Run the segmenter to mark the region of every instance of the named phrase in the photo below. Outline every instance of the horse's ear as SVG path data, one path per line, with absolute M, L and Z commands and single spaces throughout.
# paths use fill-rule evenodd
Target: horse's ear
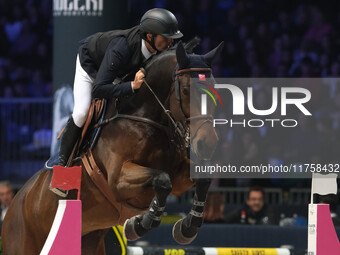
M 181 41 L 180 41 L 177 46 L 176 50 L 176 54 L 177 60 L 179 66 L 179 70 L 182 69 L 186 68 L 189 64 L 189 57 L 186 52 L 184 47 Z
M 212 63 L 221 52 L 224 46 L 224 42 L 222 41 L 216 48 L 207 53 L 203 56 L 206 63 L 208 63 L 210 66 Z

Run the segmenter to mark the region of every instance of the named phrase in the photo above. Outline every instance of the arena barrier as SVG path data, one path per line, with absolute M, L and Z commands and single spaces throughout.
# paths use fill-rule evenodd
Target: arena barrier
M 308 254 L 313 255 L 340 255 L 340 245 L 332 220 L 328 204 L 313 204 L 313 194 L 319 194 L 324 195 L 337 193 L 337 175 L 326 175 L 322 178 L 312 178 L 311 201 L 309 205 L 308 226 Z M 59 200 L 59 204 L 54 221 L 47 239 L 40 255 L 51 255 L 64 254 L 81 255 L 81 201 L 79 200 L 80 190 L 80 181 L 81 167 L 79 172 L 73 180 L 72 184 L 63 182 L 61 188 L 73 189 L 74 188 L 78 189 L 78 200 Z M 290 255 L 291 251 L 286 248 L 233 248 L 211 247 L 171 247 L 167 248 L 161 247 L 127 247 L 127 255 L 209 255 L 224 255 L 247 254 L 276 255 Z M 55 171 L 52 180 L 52 186 L 57 175 L 58 171 Z M 57 177 L 55 181 L 57 184 Z
M 66 254 L 81 255 L 81 200 L 59 200 L 59 203 L 55 218 L 49 234 L 40 255 L 55 255 Z
M 67 190 L 76 189 L 78 190 L 77 200 L 59 200 L 57 211 L 50 231 L 40 255 L 57 255 L 64 254 L 81 255 L 81 236 L 82 228 L 81 230 L 82 214 L 82 206 L 80 198 L 81 182 L 81 177 L 82 167 L 77 166 L 66 169 L 63 167 L 57 165 L 53 167 L 53 173 L 51 183 L 52 188 L 58 188 Z
M 284 248 L 234 248 L 212 247 L 195 247 L 181 248 L 173 247 L 167 248 L 161 247 L 163 248 L 157 247 L 127 247 L 127 255 L 223 255 L 248 254 L 271 255 L 291 255 L 291 250 Z
M 337 194 L 337 175 L 331 174 L 322 176 L 318 174 L 313 174 L 311 194 L 311 203 L 309 204 L 308 225 L 308 254 L 313 255 L 340 255 L 340 245 L 334 226 L 329 208 L 329 204 L 313 204 L 313 195 L 316 194 L 324 195 L 331 194 Z

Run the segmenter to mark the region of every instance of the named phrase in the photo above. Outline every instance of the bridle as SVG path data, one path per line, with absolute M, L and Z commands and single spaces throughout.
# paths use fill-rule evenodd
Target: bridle
M 183 130 L 186 130 L 184 140 L 189 143 L 189 144 L 186 144 L 186 148 L 190 146 L 190 140 L 195 138 L 200 128 L 201 128 L 206 124 L 212 123 L 213 116 L 209 115 L 203 115 L 187 116 L 184 111 L 182 106 L 182 102 L 180 92 L 180 86 L 179 77 L 185 74 L 189 74 L 193 72 L 207 72 L 211 73 L 211 68 L 188 68 L 186 69 L 176 70 L 175 73 L 174 83 L 175 91 L 176 98 L 178 102 L 180 107 L 179 107 L 181 115 L 181 120 L 179 123 L 184 126 Z M 194 135 L 190 139 L 190 129 L 189 124 L 193 121 L 201 121 L 199 120 L 203 120 L 193 133 Z
M 142 80 L 157 101 L 167 118 L 170 124 L 170 130 L 169 134 L 171 142 L 175 144 L 177 148 L 184 149 L 188 149 L 190 146 L 190 129 L 189 125 L 191 121 L 198 121 L 203 120 L 195 131 L 192 139 L 195 138 L 200 128 L 201 128 L 208 123 L 212 123 L 213 116 L 209 115 L 205 115 L 187 116 L 184 111 L 182 106 L 182 102 L 180 92 L 180 83 L 178 77 L 184 74 L 195 72 L 211 72 L 211 68 L 186 68 L 188 69 L 175 70 L 175 73 L 173 81 L 175 93 L 176 98 L 179 105 L 180 113 L 178 120 L 176 120 L 170 110 L 165 108 L 164 104 L 160 100 L 148 83 L 145 79 Z M 100 126 L 112 121 L 118 118 L 130 119 L 130 120 L 142 122 L 163 130 L 168 131 L 169 127 L 161 124 L 148 118 L 143 117 L 117 113 L 116 115 L 97 124 L 96 126 Z M 169 93 L 169 98 L 172 93 Z M 143 69 L 144 73 L 146 71 Z

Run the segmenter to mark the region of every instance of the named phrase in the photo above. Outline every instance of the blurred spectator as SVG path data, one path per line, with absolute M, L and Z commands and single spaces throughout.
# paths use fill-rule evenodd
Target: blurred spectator
M 0 219 L 2 222 L 6 214 L 10 204 L 14 196 L 14 193 L 11 185 L 10 182 L 6 181 L 2 181 L 1 183 L 0 181 L 0 199 L 1 207 L 0 209 L 1 217 Z
M 226 215 L 225 218 L 225 222 L 231 224 L 238 224 L 261 225 L 272 225 L 277 224 L 276 220 L 275 215 L 271 209 L 265 204 L 264 199 L 264 190 L 260 187 L 252 187 L 249 191 L 245 205 Z
M 313 7 L 311 13 L 311 22 L 312 24 L 304 37 L 305 39 L 313 42 L 320 43 L 322 39 L 323 38 L 329 34 L 330 34 L 332 27 L 328 24 L 326 24 L 324 15 L 321 11 L 321 10 L 316 7 Z
M 294 163 L 301 162 L 310 162 L 318 158 L 320 150 L 320 146 L 314 120 L 305 115 L 300 113 L 297 118 L 299 124 L 294 132 L 287 136 L 285 143 L 285 152 L 284 154 L 286 162 Z M 315 163 L 321 163 L 319 162 L 312 162 Z
M 5 97 L 52 97 L 52 79 L 51 75 L 52 71 L 52 38 L 51 25 L 53 20 L 52 11 L 52 7 L 50 1 L 31 1 L 25 2 L 21 0 L 14 1 L 10 3 L 2 0 L 0 0 L 0 98 Z M 32 78 L 32 74 L 42 72 L 43 79 L 37 77 L 41 74 L 37 74 Z M 31 92 L 35 89 L 34 93 Z
M 223 215 L 225 204 L 225 197 L 222 193 L 214 192 L 210 192 L 207 196 L 206 204 L 204 210 L 204 222 L 207 223 L 224 223 L 224 215 Z

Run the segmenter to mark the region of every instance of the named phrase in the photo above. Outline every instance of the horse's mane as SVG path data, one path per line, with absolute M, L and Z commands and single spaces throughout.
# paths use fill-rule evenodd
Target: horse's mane
M 145 66 L 145 68 L 147 68 L 153 64 L 155 62 L 161 60 L 159 59 L 172 55 L 170 56 L 174 55 L 179 42 L 173 46 L 166 50 L 156 55 L 150 59 Z M 190 54 L 193 53 L 193 49 L 200 43 L 200 38 L 196 37 L 195 37 L 188 42 L 184 44 L 184 48 L 186 51 L 186 52 Z
M 193 53 L 193 49 L 198 45 L 199 45 L 200 41 L 200 38 L 199 37 L 195 37 L 188 42 L 184 44 L 184 48 L 186 51 L 186 52 L 190 54 Z M 173 47 L 177 48 L 178 43 Z

